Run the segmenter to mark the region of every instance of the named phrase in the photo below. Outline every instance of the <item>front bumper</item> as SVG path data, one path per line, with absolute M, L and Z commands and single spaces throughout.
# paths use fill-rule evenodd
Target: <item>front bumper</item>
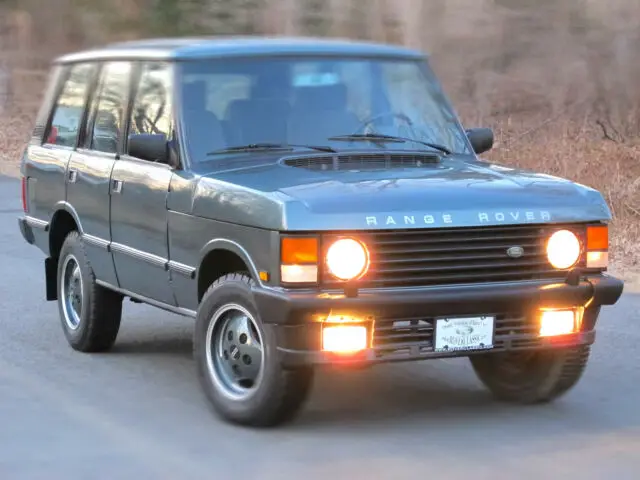
M 428 327 L 412 337 L 405 335 L 403 342 L 390 342 L 377 337 L 376 328 L 385 324 L 387 330 L 398 321 L 413 322 L 428 325 L 437 316 L 496 315 L 493 351 L 551 348 L 590 344 L 595 340 L 595 326 L 601 306 L 615 304 L 623 292 L 623 281 L 608 275 L 585 276 L 576 286 L 561 281 L 556 283 L 542 282 L 493 283 L 420 288 L 364 290 L 354 297 L 349 297 L 339 292 L 295 291 L 256 289 L 255 297 L 263 321 L 275 325 L 280 353 L 285 364 L 373 363 L 471 355 L 476 352 L 454 352 L 436 353 L 429 338 Z M 374 331 L 371 347 L 354 356 L 339 356 L 321 351 L 321 336 L 323 320 L 331 313 L 347 314 L 367 319 Z M 581 331 L 558 338 L 540 338 L 532 327 L 535 312 L 540 308 L 568 308 L 586 306 Z

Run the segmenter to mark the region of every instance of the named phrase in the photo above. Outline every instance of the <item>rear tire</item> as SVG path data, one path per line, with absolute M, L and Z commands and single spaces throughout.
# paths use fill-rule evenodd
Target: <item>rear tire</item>
M 301 409 L 311 390 L 314 370 L 310 367 L 287 370 L 281 365 L 277 349 L 276 333 L 273 326 L 262 322 L 251 291 L 254 281 L 246 274 L 236 273 L 222 277 L 212 284 L 204 295 L 197 314 L 194 343 L 194 353 L 199 381 L 210 404 L 219 416 L 230 423 L 256 427 L 272 427 L 291 421 Z
M 115 342 L 121 322 L 122 304 L 122 296 L 97 284 L 94 273 L 86 256 L 83 244 L 78 231 L 72 231 L 65 239 L 58 259 L 57 280 L 58 306 L 63 331 L 70 346 L 75 350 L 87 353 L 108 351 Z
M 530 352 L 487 354 L 471 356 L 470 360 L 477 376 L 498 400 L 512 403 L 531 404 L 550 402 L 562 396 L 575 386 L 582 376 L 586 367 L 590 353 L 590 345 L 576 347 Z

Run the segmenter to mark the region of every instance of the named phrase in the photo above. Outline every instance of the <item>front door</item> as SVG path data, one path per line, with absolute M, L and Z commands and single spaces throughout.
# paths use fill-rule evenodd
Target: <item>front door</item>
M 148 161 L 130 156 L 125 142 L 123 154 L 113 167 L 111 187 L 111 220 L 112 250 L 120 288 L 175 307 L 176 302 L 171 288 L 168 267 L 169 258 L 167 197 L 173 172 L 168 165 Z M 169 139 L 173 127 L 171 101 L 171 68 L 169 64 L 150 62 L 141 65 L 135 88 L 128 128 L 128 133 L 165 133 Z

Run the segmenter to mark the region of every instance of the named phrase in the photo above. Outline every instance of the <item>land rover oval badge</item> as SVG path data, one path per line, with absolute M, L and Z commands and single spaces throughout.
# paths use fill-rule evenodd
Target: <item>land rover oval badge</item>
M 523 247 L 519 246 L 513 246 L 509 248 L 508 248 L 506 253 L 509 257 L 514 258 L 519 258 L 523 256 L 524 255 L 524 251 Z

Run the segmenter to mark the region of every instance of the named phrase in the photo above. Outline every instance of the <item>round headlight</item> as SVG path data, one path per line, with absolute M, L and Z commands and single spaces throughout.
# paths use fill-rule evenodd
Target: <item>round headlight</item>
M 353 280 L 361 277 L 365 274 L 369 267 L 369 255 L 365 246 L 358 241 L 350 238 L 344 238 L 335 241 L 329 248 L 326 255 L 326 264 L 330 273 L 337 278 L 344 281 Z
M 568 230 L 559 230 L 552 234 L 547 243 L 547 256 L 549 261 L 554 268 L 561 269 L 567 269 L 575 265 L 579 259 L 581 251 L 581 245 L 577 236 L 572 232 Z

